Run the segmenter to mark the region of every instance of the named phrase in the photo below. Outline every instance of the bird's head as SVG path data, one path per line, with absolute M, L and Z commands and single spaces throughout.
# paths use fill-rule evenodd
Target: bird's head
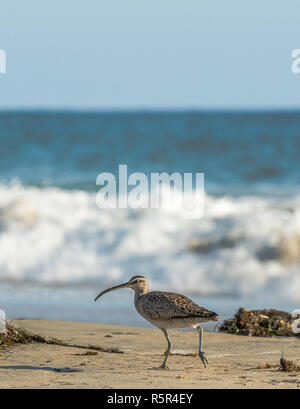
M 133 276 L 128 282 L 111 287 L 105 290 L 98 294 L 94 301 L 95 301 L 103 295 L 108 292 L 119 289 L 124 288 L 129 288 L 135 291 L 135 293 L 142 294 L 147 293 L 148 291 L 148 282 L 146 278 L 142 276 Z

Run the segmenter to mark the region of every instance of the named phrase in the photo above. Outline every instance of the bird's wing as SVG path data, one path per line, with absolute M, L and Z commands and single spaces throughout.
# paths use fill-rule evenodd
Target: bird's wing
M 217 317 L 217 314 L 204 308 L 199 306 L 187 297 L 176 293 L 154 291 L 149 293 L 148 293 L 141 297 L 140 307 L 145 315 L 146 315 L 153 320 L 165 320 L 177 318 L 187 318 L 196 317 L 208 319 L 213 319 Z

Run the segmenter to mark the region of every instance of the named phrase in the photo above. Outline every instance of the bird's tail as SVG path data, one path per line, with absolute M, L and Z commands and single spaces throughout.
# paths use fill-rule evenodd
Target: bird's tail
M 213 321 L 219 321 L 219 317 L 217 313 L 212 312 L 210 319 Z

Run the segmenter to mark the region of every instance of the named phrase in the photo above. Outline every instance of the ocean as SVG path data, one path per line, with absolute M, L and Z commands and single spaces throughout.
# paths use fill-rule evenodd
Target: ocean
M 277 308 L 290 311 L 300 306 L 300 112 L 89 112 L 11 112 L 0 112 L 0 308 L 5 310 L 8 318 L 45 318 L 149 326 L 134 310 L 133 295 L 129 289 L 109 293 L 95 303 L 93 299 L 101 289 L 126 281 L 136 274 L 147 276 L 151 288 L 183 293 L 202 305 L 219 313 L 222 318 L 229 318 L 241 306 L 251 308 Z M 117 176 L 119 164 L 127 164 L 129 173 L 142 172 L 149 176 L 151 172 L 205 173 L 205 197 L 203 218 L 187 220 L 182 209 L 100 209 L 96 204 L 96 195 L 99 190 L 95 180 L 100 172 L 111 172 Z

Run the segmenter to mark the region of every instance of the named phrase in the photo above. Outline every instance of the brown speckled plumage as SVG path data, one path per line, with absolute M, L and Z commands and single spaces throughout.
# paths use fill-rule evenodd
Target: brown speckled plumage
M 204 307 L 199 306 L 187 297 L 183 295 L 170 292 L 154 291 L 142 295 L 136 300 L 135 305 L 138 312 L 152 323 L 155 321 L 156 326 L 161 327 L 164 323 L 163 327 L 168 328 L 177 328 L 188 327 L 196 324 L 202 322 L 213 320 L 217 317 L 217 314 L 204 308 Z

